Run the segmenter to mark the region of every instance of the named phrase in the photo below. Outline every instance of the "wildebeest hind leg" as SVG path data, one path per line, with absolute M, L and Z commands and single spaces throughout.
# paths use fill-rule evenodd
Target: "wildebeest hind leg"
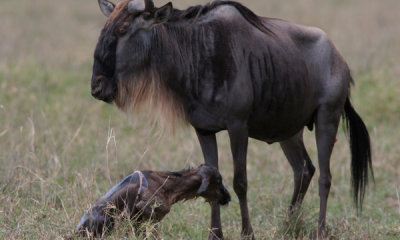
M 291 202 L 288 211 L 288 216 L 291 217 L 293 213 L 294 207 L 301 204 L 306 193 L 310 183 L 315 171 L 315 167 L 314 167 L 308 154 L 305 148 L 303 141 L 303 129 L 298 134 L 287 140 L 280 142 L 281 147 L 293 170 L 294 174 L 294 189 Z
M 325 235 L 325 227 L 326 217 L 327 201 L 330 189 L 331 183 L 330 160 L 331 155 L 335 140 L 342 110 L 342 109 L 336 106 L 331 106 L 323 105 L 319 107 L 316 118 L 316 138 L 318 154 L 318 159 L 320 171 L 319 184 L 320 206 L 318 233 L 319 238 L 323 238 Z

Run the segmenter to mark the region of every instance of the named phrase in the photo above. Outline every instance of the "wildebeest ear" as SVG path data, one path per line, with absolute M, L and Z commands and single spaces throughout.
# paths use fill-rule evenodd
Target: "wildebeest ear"
M 173 10 L 173 6 L 171 2 L 170 2 L 156 10 L 154 14 L 154 18 L 155 24 L 162 23 L 167 21 L 171 15 Z
M 115 7 L 115 5 L 113 3 L 106 0 L 98 0 L 98 3 L 103 14 L 107 17 L 109 17 L 113 11 Z
M 197 193 L 199 195 L 205 192 L 207 189 L 209 185 L 209 177 L 202 177 L 202 181 L 201 185 L 198 190 Z

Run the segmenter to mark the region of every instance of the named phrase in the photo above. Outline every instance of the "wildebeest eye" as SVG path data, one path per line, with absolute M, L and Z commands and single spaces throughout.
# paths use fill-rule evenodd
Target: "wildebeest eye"
M 117 29 L 117 31 L 118 35 L 122 35 L 126 33 L 127 32 L 127 28 L 124 26 L 120 27 Z
M 120 36 L 125 34 L 127 32 L 129 25 L 130 24 L 126 22 L 124 23 L 116 29 L 116 30 L 117 35 L 121 35 Z

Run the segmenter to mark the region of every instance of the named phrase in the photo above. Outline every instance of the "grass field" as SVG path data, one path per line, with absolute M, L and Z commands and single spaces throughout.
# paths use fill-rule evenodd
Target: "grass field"
M 203 163 L 199 144 L 191 128 L 181 128 L 173 135 L 166 133 L 161 137 L 158 129 L 148 130 L 145 119 L 139 115 L 134 123 L 113 106 L 95 100 L 90 94 L 92 55 L 99 33 L 105 21 L 97 6 L 97 1 L 11 0 L 0 0 L 0 239 L 61 239 L 72 232 L 86 209 L 112 186 L 135 169 L 176 170 Z M 328 234 L 331 239 L 400 239 L 400 233 L 400 29 L 399 24 L 400 0 L 325 0 L 309 0 L 289 1 L 269 0 L 265 1 L 246 1 L 246 5 L 261 15 L 286 19 L 295 22 L 319 27 L 326 31 L 350 65 L 356 84 L 352 91 L 353 104 L 369 128 L 373 149 L 373 163 L 375 170 L 375 184 L 368 189 L 363 212 L 357 217 L 350 193 L 350 155 L 346 137 L 340 130 L 331 161 L 333 181 L 328 204 L 327 223 Z M 319 209 L 317 171 L 297 220 L 289 224 L 285 224 L 285 213 L 293 190 L 292 171 L 278 144 L 267 145 L 251 139 L 248 152 L 249 204 L 252 223 L 257 239 L 308 239 L 316 228 Z M 208 234 L 210 209 L 202 199 L 175 205 L 169 215 L 157 227 L 158 233 L 149 225 L 150 238 L 173 239 L 205 239 Z M 221 172 L 225 183 L 233 198 L 231 204 L 222 210 L 224 234 L 229 239 L 239 239 L 241 222 L 238 201 L 232 188 L 232 163 L 227 134 L 223 132 L 218 135 Z M 135 238 L 129 223 L 120 222 L 120 228 L 107 239 Z M 305 136 L 306 145 L 315 165 L 317 166 L 314 133 L 306 131 Z M 173 1 L 180 8 L 206 1 Z M 155 1 L 159 6 L 167 1 Z

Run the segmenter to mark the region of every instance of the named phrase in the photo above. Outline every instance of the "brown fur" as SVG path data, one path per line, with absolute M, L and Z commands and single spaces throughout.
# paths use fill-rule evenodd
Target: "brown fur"
M 217 169 L 208 165 L 201 165 L 195 169 L 183 170 L 179 172 L 165 172 L 143 171 L 142 185 L 137 181 L 133 181 L 126 184 L 127 178 L 112 188 L 112 192 L 99 199 L 84 216 L 81 221 L 76 230 L 79 235 L 101 236 L 106 232 L 112 230 L 114 223 L 116 217 L 121 215 L 131 219 L 134 226 L 139 227 L 141 223 L 151 220 L 153 222 L 161 221 L 170 210 L 172 205 L 180 201 L 188 200 L 199 197 L 203 197 L 207 201 L 216 201 L 221 204 L 227 204 L 230 200 L 230 195 L 223 185 L 221 176 Z M 132 179 L 131 174 L 127 179 Z
M 152 72 L 147 72 L 134 79 L 123 79 L 119 81 L 117 95 L 115 101 L 116 105 L 123 111 L 129 113 L 136 113 L 145 109 L 149 115 L 150 119 L 154 122 L 158 123 L 161 127 L 166 127 L 162 124 L 166 123 L 166 125 L 172 131 L 182 122 L 186 122 L 186 117 L 182 102 L 171 90 L 166 87 L 163 80 L 158 73 Z
M 120 1 L 116 6 L 114 10 L 109 17 L 108 21 L 106 26 L 112 26 L 115 20 L 123 17 L 124 16 L 126 16 L 126 14 L 121 14 L 124 10 L 125 12 L 127 8 L 125 7 L 128 5 L 129 1 Z

